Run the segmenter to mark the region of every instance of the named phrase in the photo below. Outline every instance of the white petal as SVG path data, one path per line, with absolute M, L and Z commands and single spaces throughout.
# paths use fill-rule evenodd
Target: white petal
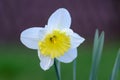
M 29 28 L 25 30 L 21 33 L 20 38 L 21 42 L 27 47 L 33 49 L 38 49 L 38 42 L 42 37 L 43 39 L 43 34 L 44 36 L 45 32 L 44 28 L 36 27 L 32 27 L 34 28 Z
M 55 29 L 56 28 L 60 28 L 58 29 L 65 28 L 70 28 L 71 22 L 71 17 L 68 11 L 64 8 L 59 8 L 61 9 L 56 10 L 50 17 L 48 20 L 48 24 L 49 28 Z
M 40 60 L 40 65 L 43 70 L 47 70 L 53 65 L 54 61 L 55 60 L 47 56 L 42 56 L 44 55 L 40 54 L 39 50 L 38 52 L 38 56 Z
M 71 39 L 71 47 L 74 48 L 78 47 L 81 43 L 83 43 L 85 39 L 84 38 L 80 36 L 76 33 L 73 32 L 73 35 L 72 33 L 70 37 Z
M 75 48 L 79 46 L 80 44 L 84 42 L 85 39 L 76 33 L 71 30 L 73 29 L 63 29 L 63 32 L 64 30 L 67 34 L 68 35 L 70 36 L 71 42 L 71 48 Z
M 57 58 L 60 62 L 69 63 L 73 61 L 77 56 L 77 49 L 75 48 L 76 49 L 71 49 L 66 53 L 62 56 L 58 58 Z

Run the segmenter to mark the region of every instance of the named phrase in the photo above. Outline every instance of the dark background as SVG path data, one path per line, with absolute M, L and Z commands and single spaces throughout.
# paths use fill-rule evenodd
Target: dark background
M 120 0 L 0 0 L 0 40 L 1 42 L 12 41 L 19 41 L 20 34 L 23 30 L 33 26 L 43 26 L 43 28 L 46 23 L 47 25 L 47 21 L 49 17 L 53 12 L 59 8 L 65 8 L 70 12 L 72 19 L 72 23 L 71 27 L 74 31 L 78 33 L 82 36 L 89 40 L 93 39 L 93 36 L 96 29 L 97 28 L 101 31 L 105 31 L 106 35 L 106 39 L 111 40 L 120 39 Z

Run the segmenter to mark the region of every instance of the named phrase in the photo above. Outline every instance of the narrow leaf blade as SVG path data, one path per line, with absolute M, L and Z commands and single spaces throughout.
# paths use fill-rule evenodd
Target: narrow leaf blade
M 117 55 L 113 69 L 111 75 L 111 79 L 109 80 L 116 80 L 118 72 L 120 68 L 120 50 L 119 48 Z
M 92 64 L 90 76 L 89 80 L 96 80 L 98 68 L 100 61 L 103 48 L 104 40 L 104 32 L 101 33 L 100 38 L 98 35 L 98 31 L 96 30 L 94 41 L 93 52 L 93 59 L 92 57 L 93 61 L 92 59 Z

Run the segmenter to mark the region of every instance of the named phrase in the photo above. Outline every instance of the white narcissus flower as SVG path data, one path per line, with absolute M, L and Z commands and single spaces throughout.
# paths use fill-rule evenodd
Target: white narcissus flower
M 43 70 L 47 70 L 53 65 L 54 61 L 55 58 L 61 62 L 66 63 L 72 62 L 77 56 L 77 48 L 85 39 L 80 36 L 71 29 L 70 30 L 71 21 L 71 17 L 68 11 L 64 8 L 60 8 L 53 13 L 48 20 L 48 23 L 44 28 L 40 27 L 35 27 L 24 30 L 21 34 L 20 39 L 23 44 L 27 47 L 29 48 L 38 50 L 38 56 L 40 60 L 40 65 Z

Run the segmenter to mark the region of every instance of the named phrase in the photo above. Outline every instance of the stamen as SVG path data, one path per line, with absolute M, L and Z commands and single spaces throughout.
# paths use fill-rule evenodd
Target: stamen
M 50 41 L 53 43 L 56 43 L 56 36 L 55 35 L 52 37 L 50 37 Z

